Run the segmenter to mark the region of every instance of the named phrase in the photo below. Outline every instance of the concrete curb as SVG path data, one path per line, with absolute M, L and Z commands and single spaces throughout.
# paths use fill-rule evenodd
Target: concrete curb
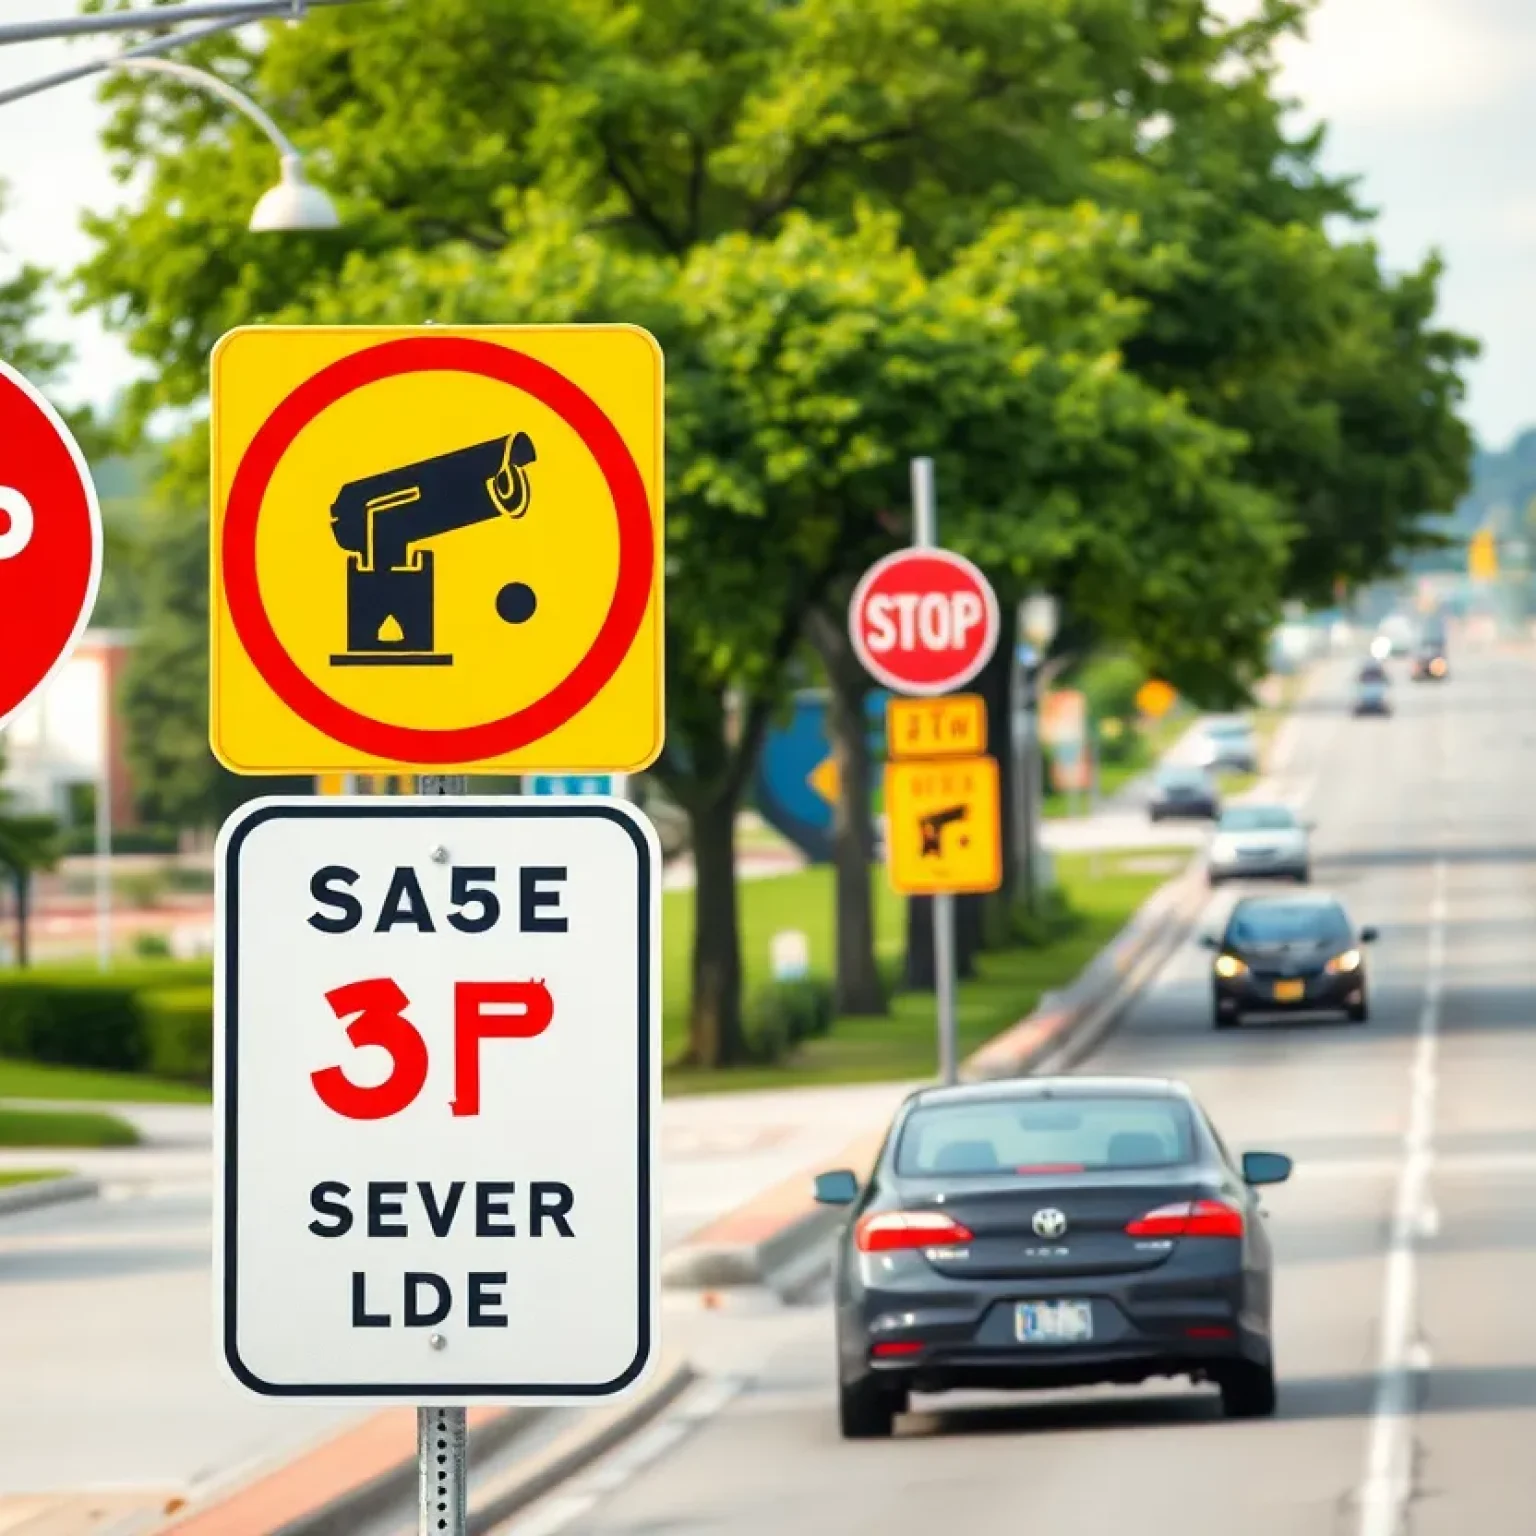
M 271 1536 L 348 1536 L 361 1525 L 382 1519 L 394 1511 L 406 1513 L 415 1508 L 419 1471 L 414 1449 L 410 1455 L 363 1484 L 345 1491 L 320 1507 L 275 1529 Z M 467 1438 L 471 1462 L 498 1452 L 550 1410 L 540 1408 L 515 1408 L 498 1412 L 478 1425 L 471 1422 Z
M 169 1536 L 293 1536 L 349 1536 L 358 1529 L 390 1521 L 413 1526 L 418 1480 L 413 1409 L 388 1409 L 241 1484 L 177 1512 L 172 1520 L 153 1528 Z M 471 1466 L 469 1532 L 480 1536 L 612 1448 L 666 1408 L 696 1377 L 683 1358 L 665 1355 L 648 1382 L 622 1401 L 581 1411 L 569 1429 L 498 1474 L 487 1475 L 479 1469 L 559 1409 L 544 1407 L 470 1408 L 467 1439 Z
M 783 1292 L 791 1291 L 820 1268 L 820 1251 L 844 1219 L 842 1210 L 817 1205 L 811 1200 L 809 1175 L 797 1173 L 761 1196 L 703 1228 L 663 1257 L 661 1271 L 663 1287 L 705 1289 L 768 1284 Z M 883 1130 L 861 1137 L 825 1166 L 852 1168 L 862 1176 L 872 1166 L 884 1136 Z
M 961 1064 L 962 1081 L 984 1081 L 1023 1075 L 1063 1052 L 1078 1033 L 1117 1014 L 1150 973 L 1184 939 L 1203 906 L 1207 895 L 1198 854 L 1182 873 L 1153 892 L 1114 939 L 1064 991 L 1046 995 L 1033 1013 L 996 1037 Z
M 679 1356 L 664 1357 L 650 1381 L 631 1397 L 601 1409 L 585 1410 L 581 1419 L 544 1449 L 510 1468 L 505 1475 L 470 1486 L 471 1504 L 467 1522 L 468 1536 L 489 1536 L 496 1526 L 537 1501 L 646 1426 L 676 1400 L 697 1378 L 690 1364 Z
M 27 1211 L 63 1202 L 96 1197 L 100 1191 L 100 1182 L 95 1179 L 77 1176 L 66 1176 L 0 1188 L 0 1216 Z

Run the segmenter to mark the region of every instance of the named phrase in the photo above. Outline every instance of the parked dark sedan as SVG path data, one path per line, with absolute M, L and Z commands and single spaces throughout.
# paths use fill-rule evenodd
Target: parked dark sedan
M 1220 813 L 1220 797 L 1211 774 L 1204 767 L 1197 765 L 1166 765 L 1157 771 L 1149 803 L 1149 816 L 1153 822 L 1176 818 L 1215 819 Z
M 1246 1015 L 1259 1013 L 1338 1012 L 1355 1022 L 1364 1022 L 1369 1016 L 1369 990 L 1364 948 L 1378 936 L 1371 926 L 1356 930 L 1342 904 L 1328 895 L 1244 898 L 1235 905 L 1221 936 L 1207 936 L 1204 943 L 1217 952 L 1213 964 L 1214 1024 L 1217 1029 L 1238 1026 Z
M 1158 1078 L 1055 1077 L 920 1090 L 902 1103 L 866 1186 L 847 1170 L 822 1174 L 815 1183 L 819 1202 L 852 1207 L 838 1247 L 834 1278 L 841 1430 L 849 1438 L 888 1436 L 910 1393 L 970 1389 L 1033 1389 L 1178 1376 L 1215 1383 L 1231 1417 L 1268 1416 L 1276 1401 L 1271 1329 L 1272 1255 L 1254 1188 L 1289 1177 L 1290 1159 L 1268 1152 L 1232 1159 L 1187 1086 Z

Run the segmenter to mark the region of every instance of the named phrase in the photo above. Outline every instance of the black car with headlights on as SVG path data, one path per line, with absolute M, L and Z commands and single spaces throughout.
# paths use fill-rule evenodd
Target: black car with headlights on
M 1148 804 L 1149 816 L 1152 822 L 1176 818 L 1214 819 L 1221 813 L 1220 797 L 1211 773 L 1201 765 L 1170 764 L 1163 767 L 1156 774 Z
M 1258 896 L 1241 899 L 1233 908 L 1222 934 L 1205 936 L 1205 946 L 1216 951 L 1212 969 L 1215 1028 L 1236 1027 L 1249 1014 L 1335 1012 L 1362 1023 L 1369 1015 L 1369 992 L 1365 948 L 1378 937 L 1373 927 L 1355 928 L 1341 903 L 1327 895 L 1276 897 Z
M 834 1283 L 841 1430 L 848 1439 L 887 1436 L 912 1394 L 969 1389 L 1041 1389 L 1181 1376 L 1217 1385 L 1227 1415 L 1258 1418 L 1274 1412 L 1276 1396 L 1271 1329 L 1272 1254 L 1254 1189 L 1289 1177 L 1290 1159 L 1271 1152 L 1230 1155 L 1187 1086 L 1146 1078 L 1052 1077 L 919 1090 L 900 1106 L 866 1185 L 847 1169 L 823 1174 L 815 1181 L 818 1202 L 851 1208 L 836 1251 Z

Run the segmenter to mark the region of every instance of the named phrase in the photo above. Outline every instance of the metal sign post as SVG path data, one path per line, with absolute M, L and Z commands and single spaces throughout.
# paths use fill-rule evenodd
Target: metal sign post
M 465 1407 L 420 1407 L 416 1408 L 418 1459 L 418 1536 L 467 1536 L 468 1495 L 467 1416 Z M 422 775 L 417 778 L 417 793 L 427 796 L 467 795 L 467 775 Z
M 956 1083 L 958 1070 L 956 1008 L 955 906 L 952 894 L 940 893 L 931 897 L 935 967 L 935 995 L 940 1079 L 945 1084 Z M 928 457 L 917 457 L 911 461 L 911 482 L 913 505 L 913 544 L 917 547 L 935 547 L 938 543 L 933 460 Z

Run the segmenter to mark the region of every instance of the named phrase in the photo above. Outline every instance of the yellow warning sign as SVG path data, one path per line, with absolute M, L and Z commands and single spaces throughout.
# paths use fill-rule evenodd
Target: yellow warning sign
M 1177 701 L 1177 692 L 1167 683 L 1159 679 L 1151 679 L 1141 685 L 1135 696 L 1135 705 L 1140 714 L 1155 720 L 1164 717 Z
M 553 327 L 257 327 L 230 332 L 212 356 L 213 568 L 211 746 L 222 762 L 242 773 L 361 773 L 396 770 L 638 772 L 662 749 L 662 359 L 652 337 L 629 326 Z
M 987 719 L 985 701 L 980 695 L 964 694 L 922 698 L 891 697 L 887 704 L 887 753 L 893 759 L 977 756 L 985 751 L 987 744 Z
M 885 782 L 887 863 L 893 889 L 907 895 L 989 892 L 1001 885 L 1000 788 L 997 760 L 987 756 L 947 761 L 900 761 L 887 764 Z
M 1468 545 L 1468 570 L 1470 579 L 1477 583 L 1496 580 L 1499 573 L 1498 548 L 1493 532 L 1484 527 L 1474 534 Z
M 807 781 L 817 794 L 829 804 L 835 804 L 839 796 L 840 788 L 840 771 L 835 757 L 830 756 L 820 762 L 807 777 Z

